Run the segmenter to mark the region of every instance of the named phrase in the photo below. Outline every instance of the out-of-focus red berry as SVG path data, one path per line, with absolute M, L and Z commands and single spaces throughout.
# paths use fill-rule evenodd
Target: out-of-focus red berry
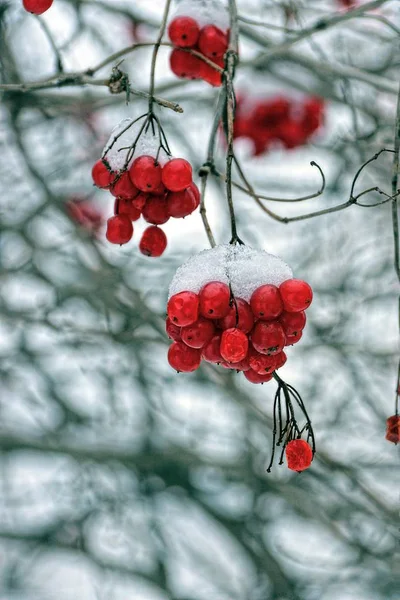
M 196 79 L 200 78 L 202 65 L 203 61 L 198 57 L 179 49 L 175 49 L 171 52 L 170 59 L 170 66 L 173 73 L 179 78 Z
M 213 25 L 207 25 L 201 29 L 198 41 L 199 50 L 207 57 L 212 59 L 223 57 L 228 47 L 228 39 L 227 34 L 217 27 Z

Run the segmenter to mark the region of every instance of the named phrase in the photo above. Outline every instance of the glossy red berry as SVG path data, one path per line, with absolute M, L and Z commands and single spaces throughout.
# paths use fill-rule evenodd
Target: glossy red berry
M 201 352 L 197 349 L 191 348 L 181 341 L 176 341 L 169 347 L 168 354 L 168 361 L 171 367 L 180 372 L 191 372 L 195 370 L 200 366 L 201 358 Z
M 295 336 L 304 329 L 306 322 L 306 316 L 304 311 L 296 312 L 295 313 L 291 312 L 283 311 L 278 320 L 280 324 L 281 324 L 286 336 Z
M 174 49 L 170 56 L 170 66 L 173 73 L 179 78 L 196 79 L 200 78 L 202 65 L 203 61 L 199 58 L 183 50 Z
M 393 415 L 387 419 L 386 423 L 387 427 L 386 436 L 386 440 L 387 440 L 397 445 L 400 441 L 400 415 Z
M 170 216 L 168 210 L 167 203 L 163 196 L 149 196 L 142 210 L 142 215 L 146 221 L 155 225 L 160 225 L 165 223 L 169 220 Z
M 131 221 L 129 217 L 124 214 L 120 214 L 112 217 L 108 219 L 107 224 L 106 237 L 109 242 L 115 244 L 121 245 L 129 242 L 132 237 L 133 233 L 133 226 Z
M 170 24 L 168 28 L 168 34 L 170 39 L 173 44 L 179 47 L 188 47 L 186 48 L 194 47 L 197 43 L 199 37 L 200 29 L 198 24 L 192 17 L 180 16 L 174 19 Z
M 276 370 L 284 366 L 284 365 L 287 361 L 287 356 L 285 352 L 283 351 L 278 354 L 274 356 L 275 360 L 275 370 Z
M 176 325 L 167 317 L 165 326 L 166 332 L 169 338 L 175 341 L 181 341 L 181 327 L 180 327 Z
M 251 339 L 253 346 L 258 352 L 268 355 L 275 355 L 282 351 L 285 345 L 286 340 L 284 332 L 281 325 L 276 322 L 269 322 L 258 321 L 255 326 L 252 332 Z
M 251 369 L 244 372 L 244 374 L 245 378 L 250 382 L 256 384 L 262 384 L 267 382 L 271 380 L 273 376 L 272 373 L 270 375 L 269 373 L 261 374 L 256 373 L 254 370 Z
M 198 189 L 197 185 L 193 182 L 189 185 L 189 187 L 188 189 L 192 191 L 195 199 L 195 204 L 196 204 L 195 208 L 197 208 L 199 206 L 201 198 L 199 189 Z
M 115 178 L 116 174 L 111 172 L 110 170 L 102 160 L 98 160 L 94 165 L 92 169 L 92 178 L 95 185 L 100 188 L 108 189 L 111 185 Z
M 250 305 L 244 300 L 240 298 L 236 298 L 230 307 L 228 314 L 222 319 L 218 320 L 218 327 L 223 330 L 236 327 L 245 333 L 251 332 L 254 322 L 254 317 Z
M 230 291 L 228 286 L 225 283 L 214 281 L 207 284 L 201 289 L 199 294 L 200 302 L 200 314 L 204 317 L 211 319 L 220 319 L 224 317 L 228 314 L 230 307 Z
M 167 312 L 168 316 L 174 324 L 183 327 L 193 324 L 197 321 L 199 314 L 199 296 L 193 292 L 189 291 L 182 291 L 172 296 L 169 300 L 167 306 Z
M 143 233 L 139 245 L 139 249 L 141 253 L 149 257 L 158 257 L 162 255 L 165 250 L 167 246 L 167 238 L 163 230 L 156 226 L 149 226 Z
M 256 319 L 265 320 L 265 321 L 273 319 L 279 316 L 283 309 L 283 305 L 279 290 L 275 285 L 267 284 L 256 289 L 251 296 L 250 303 L 251 308 Z
M 299 341 L 302 337 L 302 331 L 298 331 L 296 335 L 287 335 L 286 337 L 286 341 L 285 346 L 289 346 L 293 345 Z
M 300 439 L 296 439 L 288 442 L 285 451 L 287 462 L 288 468 L 295 471 L 300 472 L 306 469 L 310 466 L 313 459 L 313 454 L 312 449 L 308 443 L 304 440 Z
M 222 332 L 220 351 L 223 358 L 229 363 L 237 363 L 245 358 L 248 351 L 249 343 L 247 335 L 239 329 L 235 328 L 230 328 Z
M 304 281 L 297 279 L 289 279 L 281 284 L 279 288 L 285 311 L 292 312 L 300 312 L 307 309 L 312 302 L 313 294 L 311 287 Z
M 23 6 L 27 11 L 37 15 L 43 14 L 45 12 L 52 6 L 54 0 L 23 0 Z
M 169 192 L 167 196 L 167 200 L 168 212 L 171 217 L 178 218 L 183 218 L 191 214 L 197 207 L 195 195 L 194 194 L 190 187 L 180 192 Z
M 199 50 L 207 57 L 211 59 L 223 57 L 228 47 L 228 39 L 227 34 L 214 25 L 205 25 L 200 32 L 198 43 Z
M 117 178 L 115 178 L 111 186 L 110 191 L 114 196 L 126 199 L 132 199 L 140 192 L 133 184 L 129 176 L 128 172 L 124 172 Z
M 221 339 L 221 335 L 217 334 L 212 338 L 210 342 L 203 347 L 202 352 L 202 358 L 208 362 L 215 363 L 222 363 L 223 359 L 220 352 Z
M 276 360 L 275 356 L 268 355 L 262 354 L 258 352 L 253 349 L 249 350 L 249 364 L 252 370 L 259 374 L 271 374 L 276 368 Z
M 181 158 L 174 158 L 165 164 L 162 170 L 162 182 L 169 191 L 178 192 L 185 190 L 192 182 L 192 168 L 189 162 Z
M 120 215 L 124 214 L 129 217 L 131 221 L 135 221 L 139 219 L 142 213 L 132 204 L 132 200 L 120 198 L 116 198 L 114 205 L 114 215 Z
M 181 335 L 182 341 L 190 347 L 201 349 L 211 341 L 215 333 L 215 327 L 212 321 L 200 317 L 196 322 L 181 329 Z
M 130 168 L 129 173 L 130 178 L 134 185 L 140 190 L 144 192 L 152 192 L 157 189 L 161 182 L 161 176 L 162 170 L 161 165 L 157 163 L 153 157 L 145 155 L 139 157 L 135 160 Z
M 204 61 L 199 59 L 201 63 L 200 68 L 200 77 L 205 81 L 211 85 L 215 87 L 221 86 L 222 82 L 222 73 Z M 222 58 L 213 58 L 212 61 L 218 66 L 222 68 L 224 67 L 224 62 Z

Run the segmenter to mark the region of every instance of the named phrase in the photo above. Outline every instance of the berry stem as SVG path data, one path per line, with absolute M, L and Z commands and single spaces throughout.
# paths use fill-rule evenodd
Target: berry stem
M 151 64 L 150 84 L 149 93 L 149 109 L 148 107 L 149 114 L 153 114 L 154 97 L 155 81 L 155 71 L 158 53 L 161 42 L 165 31 L 169 13 L 171 2 L 171 0 L 166 0 L 163 16 L 159 31 L 158 37 L 153 49 Z
M 400 283 L 400 260 L 399 237 L 398 201 L 397 198 L 399 192 L 398 187 L 399 172 L 400 142 L 400 86 L 397 101 L 394 141 L 394 151 L 392 175 L 392 218 L 394 249 L 394 264 L 396 275 Z M 400 368 L 400 360 L 399 358 L 397 373 L 397 377 L 395 401 L 395 415 L 398 416 L 399 404 Z M 400 330 L 400 295 L 399 297 L 399 332 Z

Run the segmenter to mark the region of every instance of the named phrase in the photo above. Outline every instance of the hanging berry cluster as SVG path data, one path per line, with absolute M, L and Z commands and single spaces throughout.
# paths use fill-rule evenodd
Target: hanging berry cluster
M 324 112 L 324 102 L 319 98 L 314 97 L 308 98 L 300 102 L 286 97 L 276 97 L 254 102 L 249 99 L 245 99 L 243 95 L 237 99 L 236 115 L 234 126 L 234 138 L 244 137 L 250 139 L 253 144 L 253 155 L 257 156 L 266 152 L 274 145 L 279 144 L 288 149 L 293 149 L 306 143 L 310 138 L 323 124 Z
M 170 64 L 172 72 L 180 78 L 193 79 L 201 79 L 216 87 L 222 84 L 221 70 L 214 69 L 210 61 L 222 69 L 224 65 L 224 55 L 228 48 L 229 36 L 227 16 L 221 4 L 216 5 L 214 0 L 206 0 L 201 3 L 191 2 L 183 2 L 179 8 L 178 12 L 171 21 L 168 28 L 169 39 L 176 47 L 170 54 Z M 209 62 L 188 51 L 193 50 L 207 58 Z
M 23 0 L 23 6 L 25 10 L 34 14 L 38 15 L 42 14 L 48 10 L 52 5 L 54 0 Z
M 137 221 L 141 216 L 152 225 L 145 230 L 139 244 L 140 252 L 151 257 L 160 257 L 168 245 L 166 235 L 159 226 L 165 223 L 171 218 L 183 218 L 189 215 L 200 205 L 200 193 L 192 178 L 192 168 L 189 162 L 182 158 L 172 158 L 163 132 L 158 121 L 156 122 L 159 136 L 155 136 L 153 119 L 144 115 L 144 123 L 140 126 L 140 119 L 134 121 L 127 119 L 118 125 L 112 134 L 101 159 L 94 164 L 92 171 L 93 181 L 97 187 L 109 190 L 115 198 L 114 207 L 114 216 L 108 218 L 106 236 L 110 243 L 122 245 L 130 241 L 134 230 L 132 222 Z

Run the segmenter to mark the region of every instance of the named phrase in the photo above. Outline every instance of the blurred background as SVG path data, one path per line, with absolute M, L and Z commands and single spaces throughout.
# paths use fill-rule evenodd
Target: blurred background
M 281 376 L 300 391 L 312 419 L 318 451 L 311 468 L 300 475 L 276 464 L 270 474 L 265 473 L 271 452 L 274 381 L 260 387 L 210 364 L 191 374 L 176 374 L 165 360 L 169 341 L 164 330 L 168 285 L 180 263 L 209 245 L 199 213 L 165 224 L 169 247 L 161 259 L 146 258 L 137 249 L 144 223 L 136 222 L 133 240 L 120 248 L 105 241 L 105 221 L 113 212 L 111 194 L 93 187 L 90 171 L 116 123 L 146 113 L 148 103 L 137 95 L 111 94 L 105 84 L 119 58 L 94 75 L 99 86 L 55 79 L 37 88 L 25 84 L 53 78 L 62 69 L 67 73 L 85 72 L 124 47 L 156 40 L 165 0 L 55 0 L 50 10 L 38 18 L 24 11 L 21 0 L 0 1 L 0 278 L 0 600 L 395 600 L 400 589 L 399 476 L 398 448 L 385 440 L 385 419 L 394 412 L 398 351 L 398 283 L 394 269 L 391 203 L 374 192 L 359 199 L 369 207 L 353 206 L 317 217 L 285 223 L 268 214 L 249 196 L 235 189 L 234 198 L 239 235 L 248 244 L 281 256 L 293 269 L 295 276 L 311 283 L 315 294 L 303 340 L 289 351 Z M 238 0 L 241 62 L 235 78 L 237 95 L 250 100 L 282 97 L 301 103 L 314 96 L 323 99 L 324 121 L 306 141 L 293 148 L 278 142 L 256 156 L 250 139 L 240 136 L 234 143 L 247 177 L 259 194 L 288 200 L 317 192 L 322 178 L 309 162 L 316 161 L 327 176 L 324 195 L 302 202 L 260 202 L 280 217 L 297 217 L 347 202 L 355 172 L 381 148 L 393 149 L 399 73 L 400 10 L 397 0 L 352 3 L 335 0 Z M 204 162 L 219 90 L 202 81 L 180 80 L 169 71 L 169 48 L 161 47 L 156 72 L 156 94 L 183 107 L 183 114 L 156 106 L 173 154 L 190 160 L 196 173 Z M 226 244 L 230 238 L 229 218 L 223 184 L 210 176 L 205 203 L 215 241 Z M 133 91 L 149 91 L 151 44 L 127 54 L 119 68 L 128 74 Z M 365 168 L 354 193 L 378 186 L 390 196 L 393 155 L 385 153 Z M 218 136 L 216 161 L 223 172 L 226 145 Z

